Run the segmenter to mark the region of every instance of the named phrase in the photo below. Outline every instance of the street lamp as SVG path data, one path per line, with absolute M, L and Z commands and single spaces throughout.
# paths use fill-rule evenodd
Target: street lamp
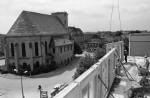
M 21 84 L 22 94 L 22 98 L 25 98 L 24 94 L 23 89 L 22 77 L 22 72 L 21 75 Z M 18 70 L 16 69 L 13 70 L 16 72 L 18 72 Z M 24 71 L 23 73 L 27 73 L 29 71 Z

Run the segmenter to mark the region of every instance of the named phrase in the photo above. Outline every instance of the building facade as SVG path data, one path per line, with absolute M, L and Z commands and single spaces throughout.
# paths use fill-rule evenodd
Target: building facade
M 134 33 L 136 34 L 130 34 L 129 37 L 129 55 L 136 56 L 143 56 L 147 55 L 149 58 L 150 54 L 150 50 L 149 52 L 150 46 L 150 34 L 148 33 L 136 33 L 138 34 Z
M 52 15 L 49 15 L 32 12 L 27 11 L 23 11 L 13 25 L 5 37 L 4 36 L 5 42 L 4 50 L 5 54 L 5 63 L 7 70 L 10 68 L 20 70 L 18 69 L 29 70 L 33 71 L 36 69 L 46 65 L 53 66 L 55 65 L 60 66 L 67 63 L 63 63 L 65 59 L 69 62 L 71 61 L 73 56 L 74 44 L 73 42 L 69 40 L 68 29 L 68 15 L 66 12 L 62 12 L 52 13 Z M 69 51 L 62 52 L 62 54 L 60 54 L 60 47 L 69 47 Z M 63 40 L 63 44 L 61 44 L 62 42 Z M 65 55 L 66 59 L 63 55 Z M 60 42 L 57 41 L 59 40 Z
M 93 52 L 102 46 L 102 41 L 103 39 L 97 34 L 93 34 L 90 40 L 90 41 L 85 43 L 85 48 L 88 52 L 89 51 Z

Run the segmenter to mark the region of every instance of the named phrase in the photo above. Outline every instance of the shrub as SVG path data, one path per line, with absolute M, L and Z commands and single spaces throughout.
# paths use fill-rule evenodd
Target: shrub
M 96 60 L 92 57 L 90 55 L 86 55 L 86 56 L 81 58 L 78 64 L 78 66 L 74 75 L 73 74 L 73 79 L 76 79 L 77 78 L 83 73 L 87 70 L 95 63 L 96 63 Z
M 106 53 L 105 49 L 103 48 L 98 48 L 94 53 L 94 57 L 96 61 L 97 59 L 97 61 L 103 57 Z
M 80 46 L 75 42 L 74 43 L 74 54 L 82 54 L 82 50 Z

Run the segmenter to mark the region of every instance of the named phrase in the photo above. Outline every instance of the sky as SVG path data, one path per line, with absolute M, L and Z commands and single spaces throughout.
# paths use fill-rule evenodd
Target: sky
M 9 30 L 20 14 L 23 10 L 31 11 L 46 14 L 50 14 L 53 12 L 57 12 L 66 11 L 68 14 L 68 20 L 69 26 L 74 26 L 81 29 L 84 32 L 108 31 L 110 30 L 110 26 L 111 14 L 113 2 L 114 1 L 114 8 L 112 16 L 112 20 L 111 31 L 115 31 L 120 30 L 119 23 L 118 5 L 118 1 L 119 1 L 119 6 L 121 22 L 121 30 L 150 30 L 150 0 L 5 0 L 0 0 L 0 33 L 2 34 L 6 34 Z

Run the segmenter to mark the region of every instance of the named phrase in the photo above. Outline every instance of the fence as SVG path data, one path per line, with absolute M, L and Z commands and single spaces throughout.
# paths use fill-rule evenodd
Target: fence
M 123 49 L 121 48 L 113 48 L 111 47 L 123 47 L 123 42 L 117 42 L 119 43 L 115 43 L 109 44 L 106 46 L 108 50 L 109 49 L 111 48 L 109 51 L 107 50 L 108 53 L 95 64 L 85 72 L 82 75 L 72 82 L 69 86 L 64 89 L 53 98 L 106 98 L 106 97 L 108 94 L 114 80 L 115 76 L 115 66 L 117 63 L 117 56 L 120 56 L 120 59 L 123 60 Z

